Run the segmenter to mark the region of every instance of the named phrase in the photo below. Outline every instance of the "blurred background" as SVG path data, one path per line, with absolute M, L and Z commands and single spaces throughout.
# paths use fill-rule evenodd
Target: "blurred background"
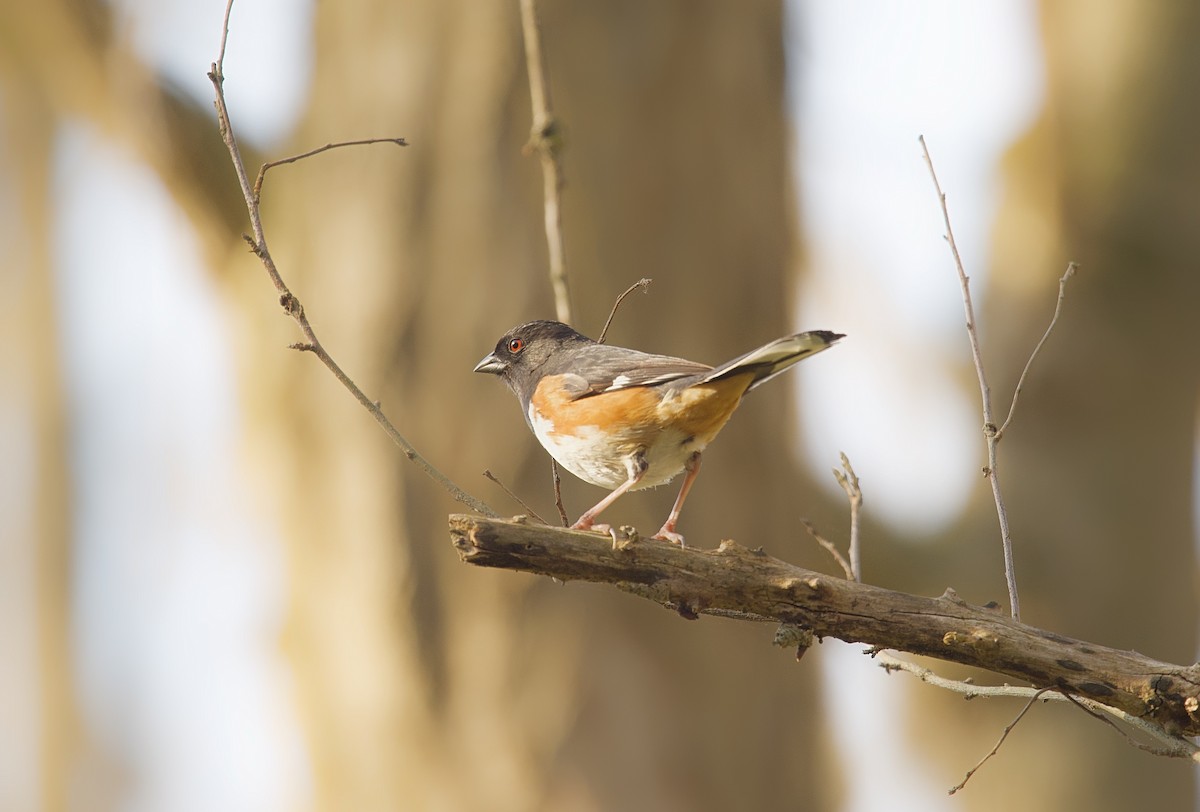
M 398 453 L 364 412 L 314 359 L 285 349 L 298 335 L 240 234 L 249 229 L 204 76 L 219 51 L 221 0 L 0 1 L 0 707 L 0 808 L 7 810 L 935 810 L 1196 809 L 1196 768 L 1143 753 L 1073 707 L 1037 706 L 961 794 L 945 795 L 994 743 L 1020 703 L 961 699 L 881 670 L 856 647 L 827 639 L 800 662 L 770 644 L 774 629 L 706 617 L 694 623 L 612 589 L 463 567 L 447 540 L 446 515 L 461 509 Z M 543 40 L 555 106 L 566 128 L 564 222 L 577 328 L 595 336 L 616 294 L 643 275 L 655 283 L 622 308 L 612 342 L 716 363 L 794 329 L 838 329 L 850 338 L 749 400 L 709 452 L 680 529 L 700 548 L 729 537 L 805 566 L 836 571 L 798 524 L 805 516 L 844 545 L 847 509 L 829 471 L 847 451 L 866 489 L 864 580 L 928 596 L 952 586 L 971 603 L 1007 600 L 960 296 L 917 135 L 928 138 L 972 282 L 996 408 L 1003 415 L 1019 372 L 1050 317 L 1062 270 L 1079 261 L 1060 324 L 1034 367 L 1000 454 L 1026 623 L 1181 664 L 1196 660 L 1200 246 L 1200 4 L 1160 2 L 610 2 L 541 1 Z M 429 459 L 503 513 L 520 510 L 479 474 L 489 468 L 546 515 L 553 515 L 548 466 L 506 389 L 469 369 L 513 323 L 551 315 L 538 160 L 521 156 L 531 119 L 517 2 L 238 0 L 225 65 L 230 111 L 250 166 L 339 139 L 403 135 L 412 146 L 345 149 L 271 173 L 262 200 L 269 247 L 328 349 Z M 621 500 L 620 522 L 657 527 L 675 494 L 671 487 Z M 597 500 L 596 489 L 568 481 L 564 499 L 574 515 Z

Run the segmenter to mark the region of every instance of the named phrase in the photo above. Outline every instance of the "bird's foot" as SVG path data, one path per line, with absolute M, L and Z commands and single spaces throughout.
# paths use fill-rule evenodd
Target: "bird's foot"
M 683 535 L 675 531 L 674 528 L 668 525 L 664 525 L 652 538 L 663 540 L 678 545 L 682 548 L 686 546 Z

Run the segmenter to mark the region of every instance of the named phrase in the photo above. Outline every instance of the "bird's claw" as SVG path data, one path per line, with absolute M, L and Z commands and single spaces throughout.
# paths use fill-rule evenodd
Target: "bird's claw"
M 682 548 L 686 547 L 683 535 L 664 525 L 652 538 L 663 540 L 671 543 L 676 544 Z

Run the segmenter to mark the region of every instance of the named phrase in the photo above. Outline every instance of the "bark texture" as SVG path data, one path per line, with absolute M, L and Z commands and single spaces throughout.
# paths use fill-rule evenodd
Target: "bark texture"
M 698 550 L 621 534 L 612 540 L 604 534 L 553 528 L 520 520 L 509 521 L 454 514 L 450 519 L 451 538 L 462 560 L 468 564 L 536 573 L 563 581 L 603 582 L 659 603 L 690 620 L 706 614 L 795 625 L 815 635 L 917 654 L 990 671 L 1030 684 L 1093 700 L 1152 722 L 1176 736 L 1200 736 L 1200 665 L 1184 666 L 1157 661 L 1132 651 L 1123 651 L 1070 638 L 1014 621 L 999 606 L 973 607 L 949 589 L 939 598 L 926 598 L 833 577 L 793 565 L 727 540 L 715 550 Z

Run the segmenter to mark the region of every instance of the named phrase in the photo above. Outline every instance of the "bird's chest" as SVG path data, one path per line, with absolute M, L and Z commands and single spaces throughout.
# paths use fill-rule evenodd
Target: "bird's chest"
M 650 488 L 666 483 L 682 472 L 692 454 L 703 449 L 729 418 L 740 399 L 740 391 L 732 397 L 719 397 L 716 389 L 695 387 L 665 396 L 644 387 L 631 388 L 579 399 L 544 394 L 531 400 L 527 414 L 530 427 L 541 444 L 560 464 L 580 479 L 611 490 L 626 482 L 630 474 L 630 461 L 638 454 L 644 455 L 647 465 L 644 475 L 634 489 Z
M 634 431 L 603 430 L 595 426 L 581 426 L 568 434 L 554 429 L 553 425 L 535 409 L 531 409 L 530 422 L 534 434 L 542 445 L 563 467 L 582 480 L 612 490 L 625 483 L 631 473 L 631 461 L 639 454 L 644 455 L 647 465 L 645 473 L 634 489 L 654 487 L 668 482 L 682 471 L 687 460 L 696 448 L 695 439 L 668 428 L 650 432 L 641 429 Z

